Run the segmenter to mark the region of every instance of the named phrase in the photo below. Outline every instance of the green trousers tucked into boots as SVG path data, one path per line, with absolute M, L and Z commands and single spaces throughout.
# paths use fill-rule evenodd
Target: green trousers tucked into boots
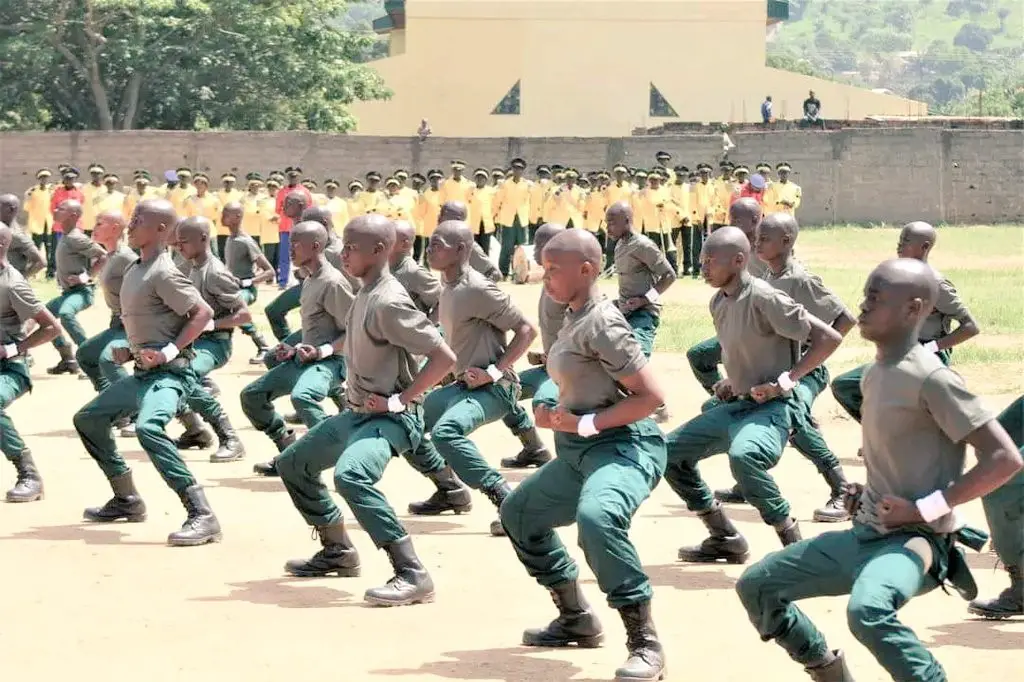
M 790 518 L 790 507 L 768 471 L 778 463 L 789 435 L 795 403 L 795 398 L 777 398 L 761 405 L 747 398 L 717 404 L 670 433 L 667 438 L 668 464 L 664 475 L 671 488 L 684 500 L 691 511 L 702 512 L 711 509 L 714 501 L 713 493 L 701 477 L 697 465 L 703 459 L 722 452 L 728 452 L 731 471 L 746 500 L 757 509 L 766 524 L 776 524 Z
M 23 358 L 17 358 L 0 360 L 0 450 L 10 462 L 21 456 L 26 447 L 11 418 L 7 412 L 7 408 L 17 399 L 30 390 L 32 385 L 28 368 Z
M 657 331 L 660 325 L 660 316 L 648 309 L 641 309 L 633 312 L 626 316 L 626 320 L 630 325 L 633 331 L 634 336 L 638 342 L 645 357 L 650 358 L 654 348 Z
M 501 247 L 499 257 L 499 270 L 504 278 L 509 276 L 516 247 L 527 243 L 528 236 L 526 227 L 520 224 L 519 217 L 515 215 L 512 226 L 501 226 L 500 235 L 500 239 Z
M 689 349 L 686 354 L 691 369 L 701 386 L 710 394 L 713 392 L 713 386 L 723 378 L 719 369 L 722 358 L 722 348 L 716 336 L 696 344 Z
M 1020 471 L 1013 478 L 998 489 L 982 498 L 983 506 L 992 536 L 992 544 L 1000 560 L 1007 566 L 1024 566 L 1024 471 Z M 1014 441 L 1018 448 L 1024 447 L 1024 397 L 1018 399 L 999 416 L 998 420 Z
M 519 384 L 504 380 L 471 390 L 459 381 L 428 393 L 424 403 L 425 430 L 432 436 L 420 445 L 415 458 L 432 461 L 436 455 L 448 463 L 459 477 L 470 487 L 479 490 L 491 489 L 504 481 L 503 477 L 486 462 L 476 445 L 468 436 L 482 426 L 502 418 L 517 409 L 520 390 Z M 519 407 L 520 423 L 508 426 L 516 433 L 532 428 L 533 424 L 528 414 Z
M 345 380 L 345 364 L 342 357 L 336 355 L 304 365 L 295 357 L 278 365 L 243 389 L 240 397 L 243 411 L 253 426 L 275 440 L 286 432 L 286 425 L 283 418 L 274 408 L 272 400 L 290 394 L 292 404 L 302 422 L 309 428 L 323 421 L 327 416 L 320 404 L 334 388 Z
M 301 284 L 297 284 L 283 291 L 265 307 L 265 313 L 271 326 L 272 332 L 278 341 L 284 340 L 291 333 L 286 319 L 288 312 L 299 307 L 301 294 Z
M 227 331 L 205 332 L 193 345 L 195 355 L 191 362 L 192 369 L 198 380 L 227 364 L 231 356 L 232 350 L 231 332 Z M 188 407 L 198 414 L 209 423 L 215 423 L 223 413 L 223 409 L 219 402 L 212 396 L 197 382 L 187 401 Z
M 839 460 L 827 444 L 812 413 L 813 405 L 818 396 L 829 386 L 829 371 L 822 364 L 800 380 L 794 390 L 796 403 L 792 412 L 792 430 L 790 441 L 794 448 L 814 464 L 819 473 L 824 474 L 840 466 Z
M 94 299 L 94 288 L 90 285 L 79 285 L 65 290 L 58 296 L 47 303 L 46 307 L 60 322 L 64 330 L 69 334 L 76 345 L 80 345 L 87 339 L 87 335 L 78 320 L 77 315 L 84 310 L 92 306 Z M 62 333 L 53 342 L 54 347 L 59 348 L 68 344 Z
M 556 384 L 551 380 L 545 367 L 537 365 L 519 374 L 521 389 L 520 400 L 531 400 L 534 408 L 539 404 L 544 404 L 553 408 L 557 406 L 558 396 L 558 389 Z M 503 418 L 503 423 L 514 433 L 518 434 L 522 429 L 532 427 L 532 421 L 518 402 L 514 409 Z
M 348 410 L 326 419 L 315 426 L 302 438 L 284 450 L 277 460 L 277 469 L 296 508 L 311 526 L 330 526 L 342 522 L 342 512 L 334 502 L 328 489 L 321 481 L 321 472 L 333 468 L 335 485 L 356 518 L 378 548 L 397 541 L 408 535 L 381 491 L 376 486 L 393 456 L 400 455 L 409 458 L 421 441 L 423 434 L 422 408 L 411 405 L 405 412 L 394 414 L 362 414 Z M 442 467 L 444 463 L 439 460 L 424 466 Z
M 825 533 L 770 554 L 746 570 L 735 587 L 751 621 L 763 640 L 773 639 L 797 662 L 807 665 L 822 661 L 830 651 L 825 638 L 794 602 L 809 598 L 848 594 L 847 619 L 851 632 L 872 654 L 894 681 L 901 682 L 946 682 L 947 678 L 941 666 L 911 629 L 898 620 L 898 611 L 913 597 L 933 589 L 939 584 L 933 575 L 943 576 L 949 549 L 939 537 L 900 532 L 882 535 L 867 526 L 855 525 L 852 529 Z
M 659 482 L 666 463 L 666 440 L 653 420 L 647 419 L 630 426 L 608 430 L 592 438 L 559 432 L 555 434 L 557 456 L 526 479 L 505 499 L 500 511 L 502 524 L 517 554 L 529 573 L 545 588 L 578 579 L 578 567 L 553 529 L 576 523 L 578 527 L 578 542 L 610 606 L 615 609 L 650 601 L 653 591 L 629 536 L 632 517 Z
M 861 381 L 867 365 L 863 365 L 838 376 L 831 384 L 831 390 L 836 400 L 844 409 L 847 413 L 859 423 L 861 422 L 861 408 L 863 401 L 863 395 L 861 391 Z M 952 354 L 950 349 L 940 351 L 936 354 L 945 365 L 949 366 Z
M 124 328 L 119 321 L 103 331 L 89 338 L 80 344 L 76 352 L 76 359 L 81 369 L 88 377 L 97 392 L 101 392 L 114 383 L 128 376 L 127 370 L 121 365 L 114 362 L 113 352 L 116 347 L 127 348 L 128 344 Z
M 88 452 L 97 462 L 108 480 L 127 473 L 129 468 L 117 450 L 113 437 L 112 424 L 119 419 L 136 413 L 136 434 L 139 442 L 168 486 L 181 495 L 196 482 L 165 428 L 184 405 L 197 383 L 197 378 L 186 360 L 179 358 L 169 365 L 150 370 L 136 369 L 135 373 L 111 385 L 83 407 L 74 416 L 74 426 Z

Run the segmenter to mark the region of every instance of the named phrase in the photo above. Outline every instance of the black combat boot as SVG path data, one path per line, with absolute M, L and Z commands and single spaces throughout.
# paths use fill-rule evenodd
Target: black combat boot
M 187 518 L 180 530 L 168 535 L 168 544 L 172 546 L 196 546 L 220 541 L 222 537 L 221 527 L 207 501 L 203 487 L 198 485 L 193 485 L 180 494 L 180 498 L 187 511 Z
M 749 547 L 747 542 L 727 517 L 720 503 L 716 501 L 710 510 L 698 514 L 710 534 L 699 546 L 683 547 L 679 549 L 678 556 L 679 560 L 692 563 L 713 563 L 721 561 L 732 564 L 741 564 L 746 562 L 749 557 Z
M 845 487 L 848 483 L 841 465 L 827 471 L 823 475 L 830 488 L 830 497 L 827 503 L 821 508 L 814 510 L 813 520 L 819 522 L 842 522 L 850 519 L 850 515 L 845 507 Z
M 368 603 L 379 606 L 400 606 L 432 602 L 435 596 L 434 585 L 431 578 L 417 556 L 413 547 L 411 539 L 408 535 L 399 540 L 381 547 L 387 554 L 396 574 L 383 586 L 369 589 L 365 592 L 364 599 Z
M 426 474 L 428 478 L 434 482 L 436 490 L 426 501 L 409 503 L 408 512 L 414 515 L 438 515 L 447 511 L 452 511 L 458 514 L 470 511 L 472 507 L 471 490 L 461 482 L 450 467 L 447 465 L 440 470 Z
M 130 522 L 142 522 L 146 520 L 146 508 L 134 485 L 132 475 L 130 471 L 110 479 L 110 483 L 114 496 L 101 507 L 85 508 L 83 515 L 86 520 L 101 523 L 108 523 L 123 520 Z
M 268 477 L 278 477 L 277 464 L 277 457 L 267 462 L 258 463 L 253 466 L 253 472 L 258 475 Z M 287 447 L 296 442 L 295 432 L 290 429 L 286 429 L 282 434 L 273 440 L 274 443 L 277 448 L 279 453 L 284 451 Z
M 802 535 L 798 523 L 795 519 L 791 518 L 775 527 L 776 532 L 784 547 L 802 541 Z
M 842 651 L 837 650 L 833 652 L 834 659 L 826 665 L 805 669 L 814 682 L 855 682 L 853 677 L 846 664 L 845 657 Z
M 1005 566 L 1010 578 L 1010 586 L 995 598 L 985 600 L 975 599 L 969 603 L 968 612 L 989 619 L 1002 619 L 1024 615 L 1024 567 L 1018 566 Z
M 264 364 L 270 349 L 264 337 L 258 332 L 254 332 L 250 336 L 257 349 L 257 354 L 249 360 L 249 365 L 260 365 Z
M 665 656 L 651 617 L 651 603 L 647 602 L 623 607 L 619 611 L 626 631 L 628 656 L 627 660 L 615 673 L 615 682 L 623 682 L 641 680 L 662 680 L 665 676 Z
M 214 432 L 217 437 L 219 444 L 218 450 L 210 456 L 210 462 L 215 463 L 229 462 L 244 458 L 245 454 L 244 446 L 238 437 L 226 413 L 222 410 L 220 416 L 212 425 Z
M 741 504 L 746 503 L 746 500 L 738 483 L 731 488 L 715 490 L 713 494 L 715 499 L 722 503 Z
M 552 599 L 558 611 L 558 616 L 545 627 L 524 630 L 522 642 L 526 646 L 549 647 L 565 647 L 573 644 L 585 648 L 599 647 L 604 639 L 601 625 L 579 587 L 577 581 L 568 581 L 549 587 Z
M 61 360 L 54 366 L 47 369 L 47 373 L 51 375 L 70 374 L 74 375 L 79 373 L 80 368 L 69 345 L 65 344 L 57 348 Z
M 497 537 L 504 537 L 507 535 L 503 526 L 500 520 L 500 511 L 501 505 L 505 499 L 511 492 L 510 486 L 503 480 L 494 487 L 482 490 L 486 496 L 499 511 L 499 518 L 491 522 L 490 527 L 490 535 Z
M 208 375 L 201 378 L 200 383 L 201 387 L 207 392 L 210 397 L 216 398 L 221 394 L 221 390 L 214 380 Z
M 289 560 L 285 565 L 284 570 L 291 575 L 299 577 L 324 577 L 332 574 L 341 577 L 358 577 L 360 573 L 360 562 L 358 554 L 348 535 L 343 521 L 330 526 L 316 526 L 313 531 L 319 538 L 323 548 L 308 559 Z
M 552 459 L 552 455 L 540 439 L 537 429 L 533 427 L 516 434 L 523 446 L 522 450 L 515 456 L 501 459 L 501 466 L 507 468 L 526 468 L 532 466 L 539 467 Z
M 15 486 L 6 493 L 6 501 L 12 503 L 24 503 L 42 500 L 44 496 L 43 482 L 35 465 L 30 450 L 26 448 L 21 454 L 13 459 L 13 463 L 17 472 L 17 480 Z
M 177 416 L 177 420 L 186 430 L 174 443 L 179 450 L 196 449 L 206 449 L 212 447 L 214 442 L 214 434 L 204 426 L 198 415 L 190 409 L 186 408 Z

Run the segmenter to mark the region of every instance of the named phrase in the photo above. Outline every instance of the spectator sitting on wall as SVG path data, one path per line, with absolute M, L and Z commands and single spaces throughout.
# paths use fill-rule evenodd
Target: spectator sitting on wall
M 432 133 L 431 128 L 427 119 L 422 119 L 419 127 L 417 133 L 421 140 L 426 140 Z
M 824 127 L 824 121 L 820 119 L 821 109 L 821 102 L 816 96 L 813 90 L 810 90 L 808 98 L 803 101 L 803 111 L 804 115 L 803 122 L 803 127 Z
M 722 160 L 727 160 L 730 151 L 736 148 L 736 146 L 731 139 L 728 133 L 728 126 L 723 124 L 721 127 L 722 141 Z
M 767 95 L 761 106 L 761 113 L 763 124 L 767 125 L 774 121 L 773 110 L 773 103 L 771 95 Z

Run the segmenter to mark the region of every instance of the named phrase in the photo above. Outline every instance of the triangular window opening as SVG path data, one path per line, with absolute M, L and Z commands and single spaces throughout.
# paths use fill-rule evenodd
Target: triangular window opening
M 655 117 L 670 117 L 677 118 L 679 115 L 668 101 L 664 97 L 653 83 L 650 83 L 649 108 L 649 115 Z
M 516 82 L 508 92 L 492 111 L 491 115 L 520 115 L 520 102 L 521 80 Z

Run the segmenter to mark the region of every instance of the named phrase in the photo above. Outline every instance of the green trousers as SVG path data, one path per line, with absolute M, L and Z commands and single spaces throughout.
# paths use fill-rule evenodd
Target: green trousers
M 425 430 L 430 434 L 430 439 L 422 441 L 413 459 L 422 462 L 445 460 L 469 487 L 479 490 L 494 488 L 505 479 L 486 462 L 476 445 L 468 436 L 482 426 L 502 418 L 517 407 L 520 390 L 519 384 L 504 380 L 471 390 L 459 381 L 428 393 L 424 403 Z M 520 408 L 520 423 L 508 426 L 516 433 L 532 428 L 533 424 L 528 414 Z
M 829 386 L 829 373 L 825 365 L 821 365 L 800 380 L 794 390 L 795 404 L 792 414 L 792 431 L 789 439 L 792 446 L 812 463 L 821 474 L 840 466 L 839 459 L 830 449 L 812 413 L 813 405 L 818 396 Z
M 527 228 L 520 223 L 518 216 L 515 216 L 511 226 L 501 226 L 500 233 L 501 246 L 499 258 L 499 270 L 504 278 L 509 276 L 516 247 L 527 243 Z
M 191 362 L 192 369 L 198 380 L 227 364 L 231 356 L 232 350 L 231 332 L 219 331 L 202 334 L 193 344 L 194 356 Z M 212 424 L 219 420 L 223 415 L 223 409 L 218 400 L 212 396 L 197 382 L 187 401 L 188 407 L 200 415 L 203 419 Z
M 335 355 L 326 359 L 302 365 L 295 357 L 278 365 L 244 388 L 240 396 L 242 409 L 252 425 L 258 430 L 266 433 L 271 439 L 276 440 L 286 432 L 286 425 L 283 418 L 274 408 L 272 401 L 289 394 L 293 406 L 303 423 L 310 428 L 323 421 L 327 416 L 320 404 L 334 388 L 345 380 L 345 363 L 341 356 Z
M 287 315 L 290 311 L 299 307 L 301 294 L 301 282 L 283 291 L 265 307 L 265 313 L 271 326 L 272 332 L 278 341 L 284 340 L 290 333 Z
M 78 411 L 73 418 L 74 426 L 88 452 L 97 462 L 108 479 L 124 474 L 130 469 L 117 450 L 111 426 L 117 419 L 136 414 L 136 433 L 139 442 L 168 486 L 178 493 L 195 484 L 195 480 L 164 428 L 183 406 L 198 380 L 187 363 L 176 361 L 169 366 L 146 371 L 137 369 L 134 375 L 130 375 L 108 387 Z
M 301 329 L 290 333 L 283 339 L 279 340 L 279 343 L 294 347 L 301 343 L 302 337 Z M 264 358 L 264 364 L 268 369 L 272 369 L 281 363 L 276 358 L 275 354 L 269 351 Z
M 0 450 L 8 460 L 12 461 L 21 455 L 26 448 L 25 444 L 7 411 L 8 407 L 17 399 L 31 389 L 31 382 L 28 368 L 23 358 L 17 358 L 0 360 Z
M 79 313 L 93 305 L 94 297 L 94 288 L 90 285 L 79 285 L 65 290 L 59 295 L 46 304 L 47 309 L 59 320 L 64 330 L 69 334 L 76 345 L 82 344 L 88 338 L 77 318 Z M 59 348 L 68 345 L 62 333 L 53 342 L 54 347 Z
M 76 359 L 81 369 L 88 377 L 96 391 L 100 392 L 129 374 L 123 366 L 114 362 L 113 353 L 115 348 L 127 348 L 128 344 L 124 327 L 118 323 L 89 338 L 80 344 L 76 352 Z
M 895 682 L 945 682 L 947 678 L 940 664 L 909 628 L 898 620 L 898 611 L 913 597 L 934 589 L 939 583 L 931 576 L 941 570 L 943 552 L 938 538 L 928 537 L 932 552 L 932 571 L 927 571 L 921 557 L 906 545 L 915 534 L 904 532 L 882 535 L 867 526 L 855 525 L 852 529 L 825 533 L 770 554 L 746 570 L 736 584 L 736 590 L 751 621 L 764 641 L 774 639 L 796 661 L 805 665 L 822 660 L 829 650 L 823 635 L 794 603 L 808 598 L 849 594 L 847 619 L 852 635 L 870 651 Z
M 249 306 L 257 300 L 258 294 L 257 286 L 252 286 L 240 289 L 240 295 L 247 306 Z M 253 337 L 259 333 L 254 323 L 250 322 L 238 327 L 245 335 Z M 284 325 L 288 326 L 286 320 Z
M 830 385 L 834 397 L 847 413 L 859 423 L 861 422 L 861 408 L 863 401 L 863 395 L 861 391 L 861 381 L 867 365 L 862 365 L 835 378 Z M 946 367 L 951 363 L 952 350 L 947 349 L 940 351 L 936 354 Z
M 558 392 L 557 385 L 551 380 L 545 367 L 537 365 L 519 374 L 521 389 L 520 400 L 531 400 L 534 408 L 539 404 L 543 404 L 553 407 L 557 406 L 558 398 Z M 532 428 L 532 422 L 518 401 L 513 409 L 503 419 L 503 423 L 518 436 L 519 432 L 515 430 L 528 422 Z
M 633 331 L 634 336 L 640 344 L 643 353 L 648 359 L 652 355 L 655 343 L 657 331 L 660 325 L 660 319 L 659 315 L 645 308 L 633 312 L 626 316 L 626 320 L 630 325 Z
M 277 460 L 277 467 L 283 482 L 296 508 L 311 526 L 333 525 L 342 521 L 342 513 L 321 480 L 321 472 L 333 468 L 335 487 L 347 503 L 353 514 L 378 548 L 397 541 L 408 534 L 382 492 L 376 487 L 392 457 L 399 455 L 410 458 L 423 438 L 423 422 L 422 409 L 411 405 L 405 412 L 396 414 L 361 414 L 348 410 L 328 418 L 316 425 L 302 438 L 284 450 Z
M 1007 566 L 1024 566 L 1024 471 L 1020 471 L 1007 483 L 982 498 L 983 506 L 992 536 L 992 544 L 1000 560 Z M 1024 397 L 1018 399 L 999 416 L 998 421 L 1013 439 L 1018 448 L 1024 447 Z
M 757 509 L 766 524 L 775 524 L 790 518 L 790 507 L 768 471 L 778 463 L 790 431 L 795 403 L 795 398 L 779 398 L 760 405 L 748 398 L 717 404 L 671 432 L 667 438 L 668 464 L 664 475 L 671 488 L 684 500 L 691 511 L 700 512 L 711 508 L 714 501 L 713 493 L 699 474 L 698 463 L 703 459 L 722 452 L 728 453 L 731 471 L 747 501 Z
M 609 430 L 590 438 L 559 432 L 555 434 L 557 457 L 540 468 L 520 484 L 503 503 L 500 512 L 502 524 L 518 556 L 530 575 L 544 588 L 578 578 L 578 567 L 553 529 L 577 523 L 578 543 L 611 607 L 616 608 L 649 601 L 654 593 L 629 535 L 632 518 L 659 482 L 666 463 L 665 438 L 653 420 L 648 419 L 626 427 Z
M 689 364 L 694 375 L 700 384 L 709 394 L 713 394 L 713 386 L 723 378 L 719 370 L 722 357 L 722 348 L 716 336 L 693 345 L 686 353 Z

